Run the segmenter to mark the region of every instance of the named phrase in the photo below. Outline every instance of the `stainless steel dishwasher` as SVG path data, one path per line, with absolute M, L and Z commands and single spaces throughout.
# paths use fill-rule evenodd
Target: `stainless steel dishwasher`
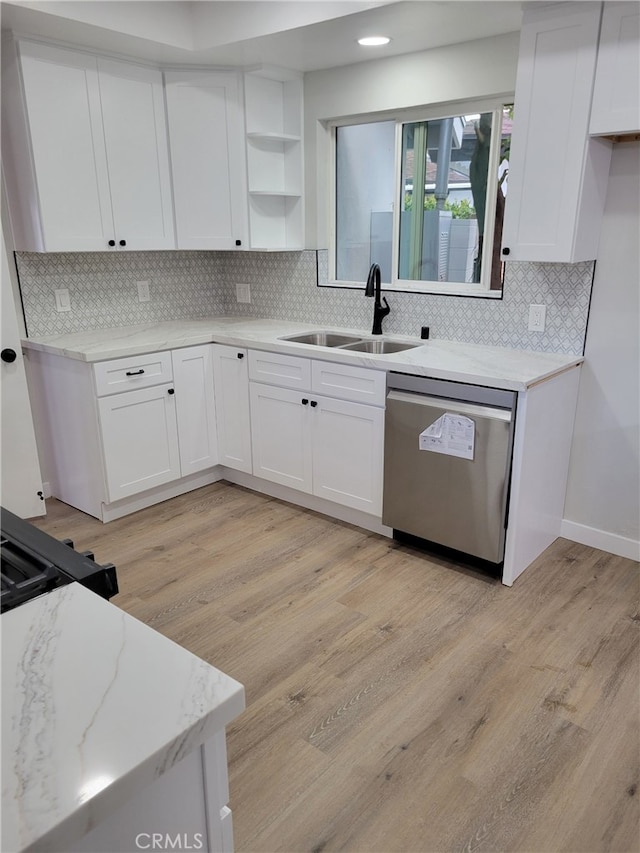
M 498 564 L 503 560 L 515 413 L 517 394 L 513 392 L 390 372 L 387 381 L 383 505 L 382 522 L 400 532 Z

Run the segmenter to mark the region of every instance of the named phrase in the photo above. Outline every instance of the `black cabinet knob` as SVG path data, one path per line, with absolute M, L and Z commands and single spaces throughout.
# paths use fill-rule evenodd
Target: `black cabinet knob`
M 116 243 L 115 240 L 112 239 L 108 241 L 108 245 L 111 247 L 115 247 Z
M 4 362 L 11 363 L 15 361 L 17 357 L 16 351 L 10 348 L 5 348 L 0 352 L 0 357 Z
M 502 249 L 502 254 L 506 256 L 508 256 L 510 253 L 510 248 L 506 247 Z
M 175 389 L 171 388 L 169 388 L 167 393 L 170 395 L 174 395 L 175 393 Z
M 126 245 L 126 240 L 122 239 L 119 241 L 119 245 L 122 247 L 125 247 Z
M 311 407 L 317 407 L 318 404 L 317 401 L 311 401 Z
M 242 241 L 238 239 L 234 241 L 236 246 L 240 246 L 242 245 Z
M 237 353 L 237 357 L 238 359 L 242 359 L 244 358 L 244 354 L 242 353 Z
M 308 405 L 309 401 L 307 398 L 303 398 L 301 402 L 302 402 L 303 405 Z

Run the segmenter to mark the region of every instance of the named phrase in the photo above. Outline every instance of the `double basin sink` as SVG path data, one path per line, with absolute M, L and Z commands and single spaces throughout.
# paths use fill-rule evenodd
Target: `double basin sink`
M 339 348 L 343 350 L 373 354 L 388 354 L 400 352 L 422 346 L 419 344 L 387 339 L 364 339 L 359 336 L 328 331 L 319 331 L 289 336 L 280 337 L 280 340 L 322 347 Z

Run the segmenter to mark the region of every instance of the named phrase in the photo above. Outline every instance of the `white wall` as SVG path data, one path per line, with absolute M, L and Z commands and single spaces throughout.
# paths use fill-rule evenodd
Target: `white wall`
M 640 146 L 637 142 L 614 145 L 600 248 L 596 268 L 586 343 L 586 361 L 582 369 L 562 533 L 569 538 L 639 560 L 640 518 L 640 272 Z
M 519 43 L 519 32 L 375 61 L 309 73 L 304 76 L 305 129 L 305 180 L 306 246 L 310 248 L 327 248 L 327 226 L 325 189 L 330 178 L 330 138 L 322 122 L 334 118 L 409 108 L 426 105 L 512 95 L 514 91 Z

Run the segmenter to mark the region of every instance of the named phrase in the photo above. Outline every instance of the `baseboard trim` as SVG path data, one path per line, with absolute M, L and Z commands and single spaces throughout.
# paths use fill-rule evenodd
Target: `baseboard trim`
M 256 477 L 251 474 L 228 468 L 222 467 L 223 479 L 227 481 L 266 495 L 289 502 L 301 507 L 306 508 L 384 536 L 392 537 L 394 531 L 390 527 L 383 525 L 380 518 L 355 509 L 278 484 Z
M 560 536 L 569 540 L 592 547 L 629 559 L 640 561 L 640 541 L 615 534 L 563 519 L 561 523 Z
M 222 470 L 220 466 L 215 466 L 214 468 L 176 480 L 143 493 L 109 504 L 102 504 L 102 516 L 101 520 L 105 523 L 118 519 L 137 511 L 216 482 L 222 478 Z

